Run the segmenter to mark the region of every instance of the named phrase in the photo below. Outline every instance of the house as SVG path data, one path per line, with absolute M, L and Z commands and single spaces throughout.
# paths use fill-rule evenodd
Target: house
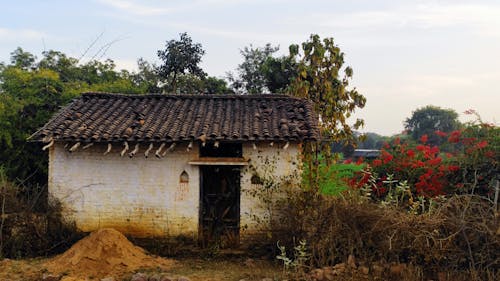
M 184 236 L 199 240 L 209 241 L 215 237 L 228 236 L 239 242 L 253 235 L 256 224 L 254 217 L 265 211 L 251 191 L 263 187 L 258 179 L 259 169 L 269 166 L 268 158 L 272 157 L 277 168 L 272 171 L 278 176 L 295 175 L 299 172 L 301 143 L 318 139 L 319 135 L 316 118 L 310 103 L 302 99 L 280 95 L 162 95 L 158 94 L 132 95 L 101 93 L 84 93 L 54 116 L 46 125 L 32 135 L 30 139 L 46 143 L 44 149 L 49 149 L 49 171 L 48 188 L 50 196 L 61 201 L 65 216 L 75 221 L 79 230 L 90 231 L 104 227 L 112 227 L 130 235 L 139 237 L 162 236 Z

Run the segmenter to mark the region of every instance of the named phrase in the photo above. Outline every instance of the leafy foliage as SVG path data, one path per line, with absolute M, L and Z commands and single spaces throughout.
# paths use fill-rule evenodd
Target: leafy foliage
M 157 51 L 158 56 L 163 62 L 163 64 L 159 66 L 159 75 L 163 78 L 171 81 L 172 89 L 174 93 L 177 93 L 177 79 L 180 74 L 190 73 L 196 77 L 202 78 L 206 76 L 206 74 L 199 66 L 202 57 L 205 53 L 200 43 L 193 43 L 191 37 L 186 33 L 180 33 L 180 40 L 171 40 L 166 42 L 165 49 Z
M 319 184 L 322 180 L 323 173 L 320 168 L 321 155 L 323 155 L 326 167 L 330 166 L 332 157 L 330 156 L 331 150 L 330 145 L 332 141 L 354 142 L 353 129 L 359 129 L 365 122 L 359 118 L 352 126 L 348 123 L 348 119 L 357 108 L 363 108 L 367 99 L 354 88 L 349 90 L 349 83 L 353 73 L 350 67 L 343 68 L 344 64 L 344 55 L 334 43 L 333 38 L 320 39 L 319 35 L 311 35 L 308 41 L 302 43 L 301 48 L 297 45 L 290 45 L 290 56 L 297 61 L 297 77 L 293 79 L 289 89 L 291 95 L 307 99 L 312 102 L 320 124 L 322 138 L 319 143 L 307 143 L 304 147 L 304 163 L 308 163 L 307 180 L 312 189 L 319 190 Z
M 264 65 L 269 58 L 271 58 L 272 54 L 278 51 L 279 47 L 274 47 L 268 43 L 262 48 L 250 46 L 239 51 L 245 60 L 237 67 L 238 77 L 229 76 L 229 79 L 232 84 L 232 87 L 238 92 L 248 94 L 261 94 L 269 91 L 266 86 L 266 77 L 264 71 Z
M 430 136 L 424 135 L 420 138 L 420 143 L 416 145 L 410 142 L 403 142 L 398 139 L 385 145 L 381 152 L 380 158 L 373 160 L 368 168 L 351 180 L 351 186 L 357 189 L 365 189 L 373 200 L 391 203 L 394 196 L 395 187 L 405 185 L 405 202 L 398 202 L 398 204 L 413 209 L 420 204 L 423 211 L 430 208 L 429 204 L 439 196 L 448 196 L 454 194 L 476 194 L 493 201 L 498 188 L 499 163 L 499 157 L 498 153 L 500 145 L 499 128 L 492 124 L 483 123 L 477 115 L 477 120 L 465 125 L 463 129 L 445 133 L 441 131 L 434 132 L 442 147 L 447 147 L 449 151 L 443 152 L 440 147 L 429 143 Z M 418 198 L 419 202 L 413 200 Z
M 0 110 L 0 124 L 2 125 L 0 133 L 0 157 L 6 173 L 10 180 L 16 180 L 29 185 L 44 185 L 47 180 L 47 156 L 39 144 L 27 142 L 28 137 L 47 122 L 52 115 L 62 106 L 81 93 L 87 91 L 103 91 L 127 93 L 144 93 L 147 88 L 145 83 L 138 83 L 133 79 L 133 75 L 125 71 L 117 72 L 113 60 L 99 61 L 91 61 L 84 64 L 78 64 L 78 60 L 67 56 L 60 52 L 51 50 L 43 53 L 43 57 L 37 61 L 35 56 L 19 48 L 12 53 L 11 64 L 0 66 Z
M 458 119 L 458 115 L 453 109 L 443 109 L 436 106 L 429 105 L 418 109 L 413 112 L 411 117 L 406 119 L 404 123 L 405 128 L 415 141 L 417 141 L 424 135 L 429 136 L 428 143 L 432 145 L 440 145 L 443 141 L 433 132 L 440 131 L 446 133 L 459 129 L 460 125 Z

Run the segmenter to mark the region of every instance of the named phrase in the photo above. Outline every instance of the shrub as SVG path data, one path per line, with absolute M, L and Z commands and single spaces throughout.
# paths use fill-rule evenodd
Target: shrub
M 292 250 L 294 242 L 302 239 L 308 242 L 311 267 L 322 267 L 346 261 L 348 256 L 352 255 L 369 264 L 374 262 L 393 263 L 408 263 L 422 268 L 427 276 L 432 276 L 440 272 L 461 272 L 470 276 L 474 272 L 485 278 L 493 275 L 500 276 L 500 238 L 496 233 L 500 220 L 489 202 L 478 196 L 470 195 L 454 196 L 444 203 L 437 206 L 433 212 L 419 215 L 406 212 L 399 208 L 385 207 L 360 197 L 348 194 L 341 198 L 321 195 L 306 191 L 294 191 L 289 196 L 289 202 L 284 207 L 283 229 L 280 235 L 275 235 L 281 244 Z
M 462 130 L 446 133 L 439 131 L 434 132 L 437 136 L 446 140 L 444 144 L 448 152 L 442 152 L 440 147 L 427 144 L 427 135 L 422 136 L 418 145 L 414 145 L 401 141 L 398 137 L 392 142 L 384 145 L 379 158 L 372 161 L 369 167 L 349 180 L 350 187 L 357 189 L 366 188 L 371 189 L 371 195 L 374 200 L 383 200 L 388 196 L 392 195 L 390 191 L 395 183 L 403 184 L 410 188 L 409 199 L 416 198 L 424 199 L 435 198 L 439 196 L 455 194 L 477 194 L 493 200 L 496 186 L 498 190 L 498 176 L 500 172 L 498 166 L 500 142 L 499 127 L 478 121 L 467 124 Z
M 21 186 L 15 185 L 8 181 L 0 166 L 0 258 L 5 257 L 11 258 L 32 257 L 43 255 L 48 255 L 62 252 L 68 248 L 76 241 L 82 237 L 82 234 L 77 231 L 74 224 L 65 221 L 61 214 L 61 205 L 55 200 L 51 200 L 51 204 L 43 204 L 44 208 L 41 212 L 38 207 L 40 201 L 47 202 L 43 198 L 43 193 L 46 193 L 46 188 L 40 188 L 34 191 L 31 188 L 29 192 Z

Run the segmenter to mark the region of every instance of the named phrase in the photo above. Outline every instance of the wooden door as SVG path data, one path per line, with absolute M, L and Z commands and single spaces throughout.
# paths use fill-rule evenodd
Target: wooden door
M 222 248 L 230 248 L 237 247 L 239 243 L 240 205 L 240 168 L 233 166 L 201 166 L 201 185 L 200 232 L 201 242 L 202 246 L 216 245 Z

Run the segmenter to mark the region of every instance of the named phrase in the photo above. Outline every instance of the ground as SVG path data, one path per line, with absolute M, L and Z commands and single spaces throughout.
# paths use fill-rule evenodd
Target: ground
M 164 274 L 174 277 L 184 276 L 193 281 L 201 280 L 212 281 L 239 280 L 243 279 L 250 280 L 260 280 L 264 278 L 279 278 L 281 273 L 277 263 L 268 259 L 251 259 L 241 256 L 209 256 L 205 257 L 193 256 L 180 259 L 167 258 L 150 255 L 143 249 L 133 244 L 119 232 L 113 229 L 100 229 L 83 238 L 66 251 L 54 257 L 33 259 L 15 260 L 6 259 L 0 260 L 0 281 L 15 280 L 50 280 L 46 277 L 52 275 L 54 280 L 72 281 L 89 280 L 100 280 L 107 277 L 112 277 L 116 280 L 131 280 L 134 273 L 143 273 L 149 276 Z
M 254 260 L 245 258 L 233 258 L 229 259 L 225 258 L 205 259 L 192 257 L 175 260 L 172 267 L 166 270 L 162 270 L 157 268 L 142 268 L 129 272 L 119 272 L 113 276 L 116 280 L 130 280 L 131 276 L 136 272 L 143 272 L 151 275 L 154 273 L 165 273 L 172 276 L 184 276 L 193 281 L 237 281 L 242 279 L 251 280 L 260 280 L 266 277 L 271 278 L 277 278 L 281 276 L 281 271 L 278 265 L 271 261 L 258 259 Z M 0 280 L 4 281 L 11 280 L 42 280 L 44 273 L 47 277 L 49 273 L 44 265 L 48 259 L 35 259 L 13 260 L 6 259 L 0 262 Z M 103 276 L 91 276 L 87 276 L 88 280 L 100 280 Z M 76 276 L 69 273 L 63 276 L 67 280 L 76 280 L 71 278 Z M 79 280 L 86 280 L 81 275 Z

